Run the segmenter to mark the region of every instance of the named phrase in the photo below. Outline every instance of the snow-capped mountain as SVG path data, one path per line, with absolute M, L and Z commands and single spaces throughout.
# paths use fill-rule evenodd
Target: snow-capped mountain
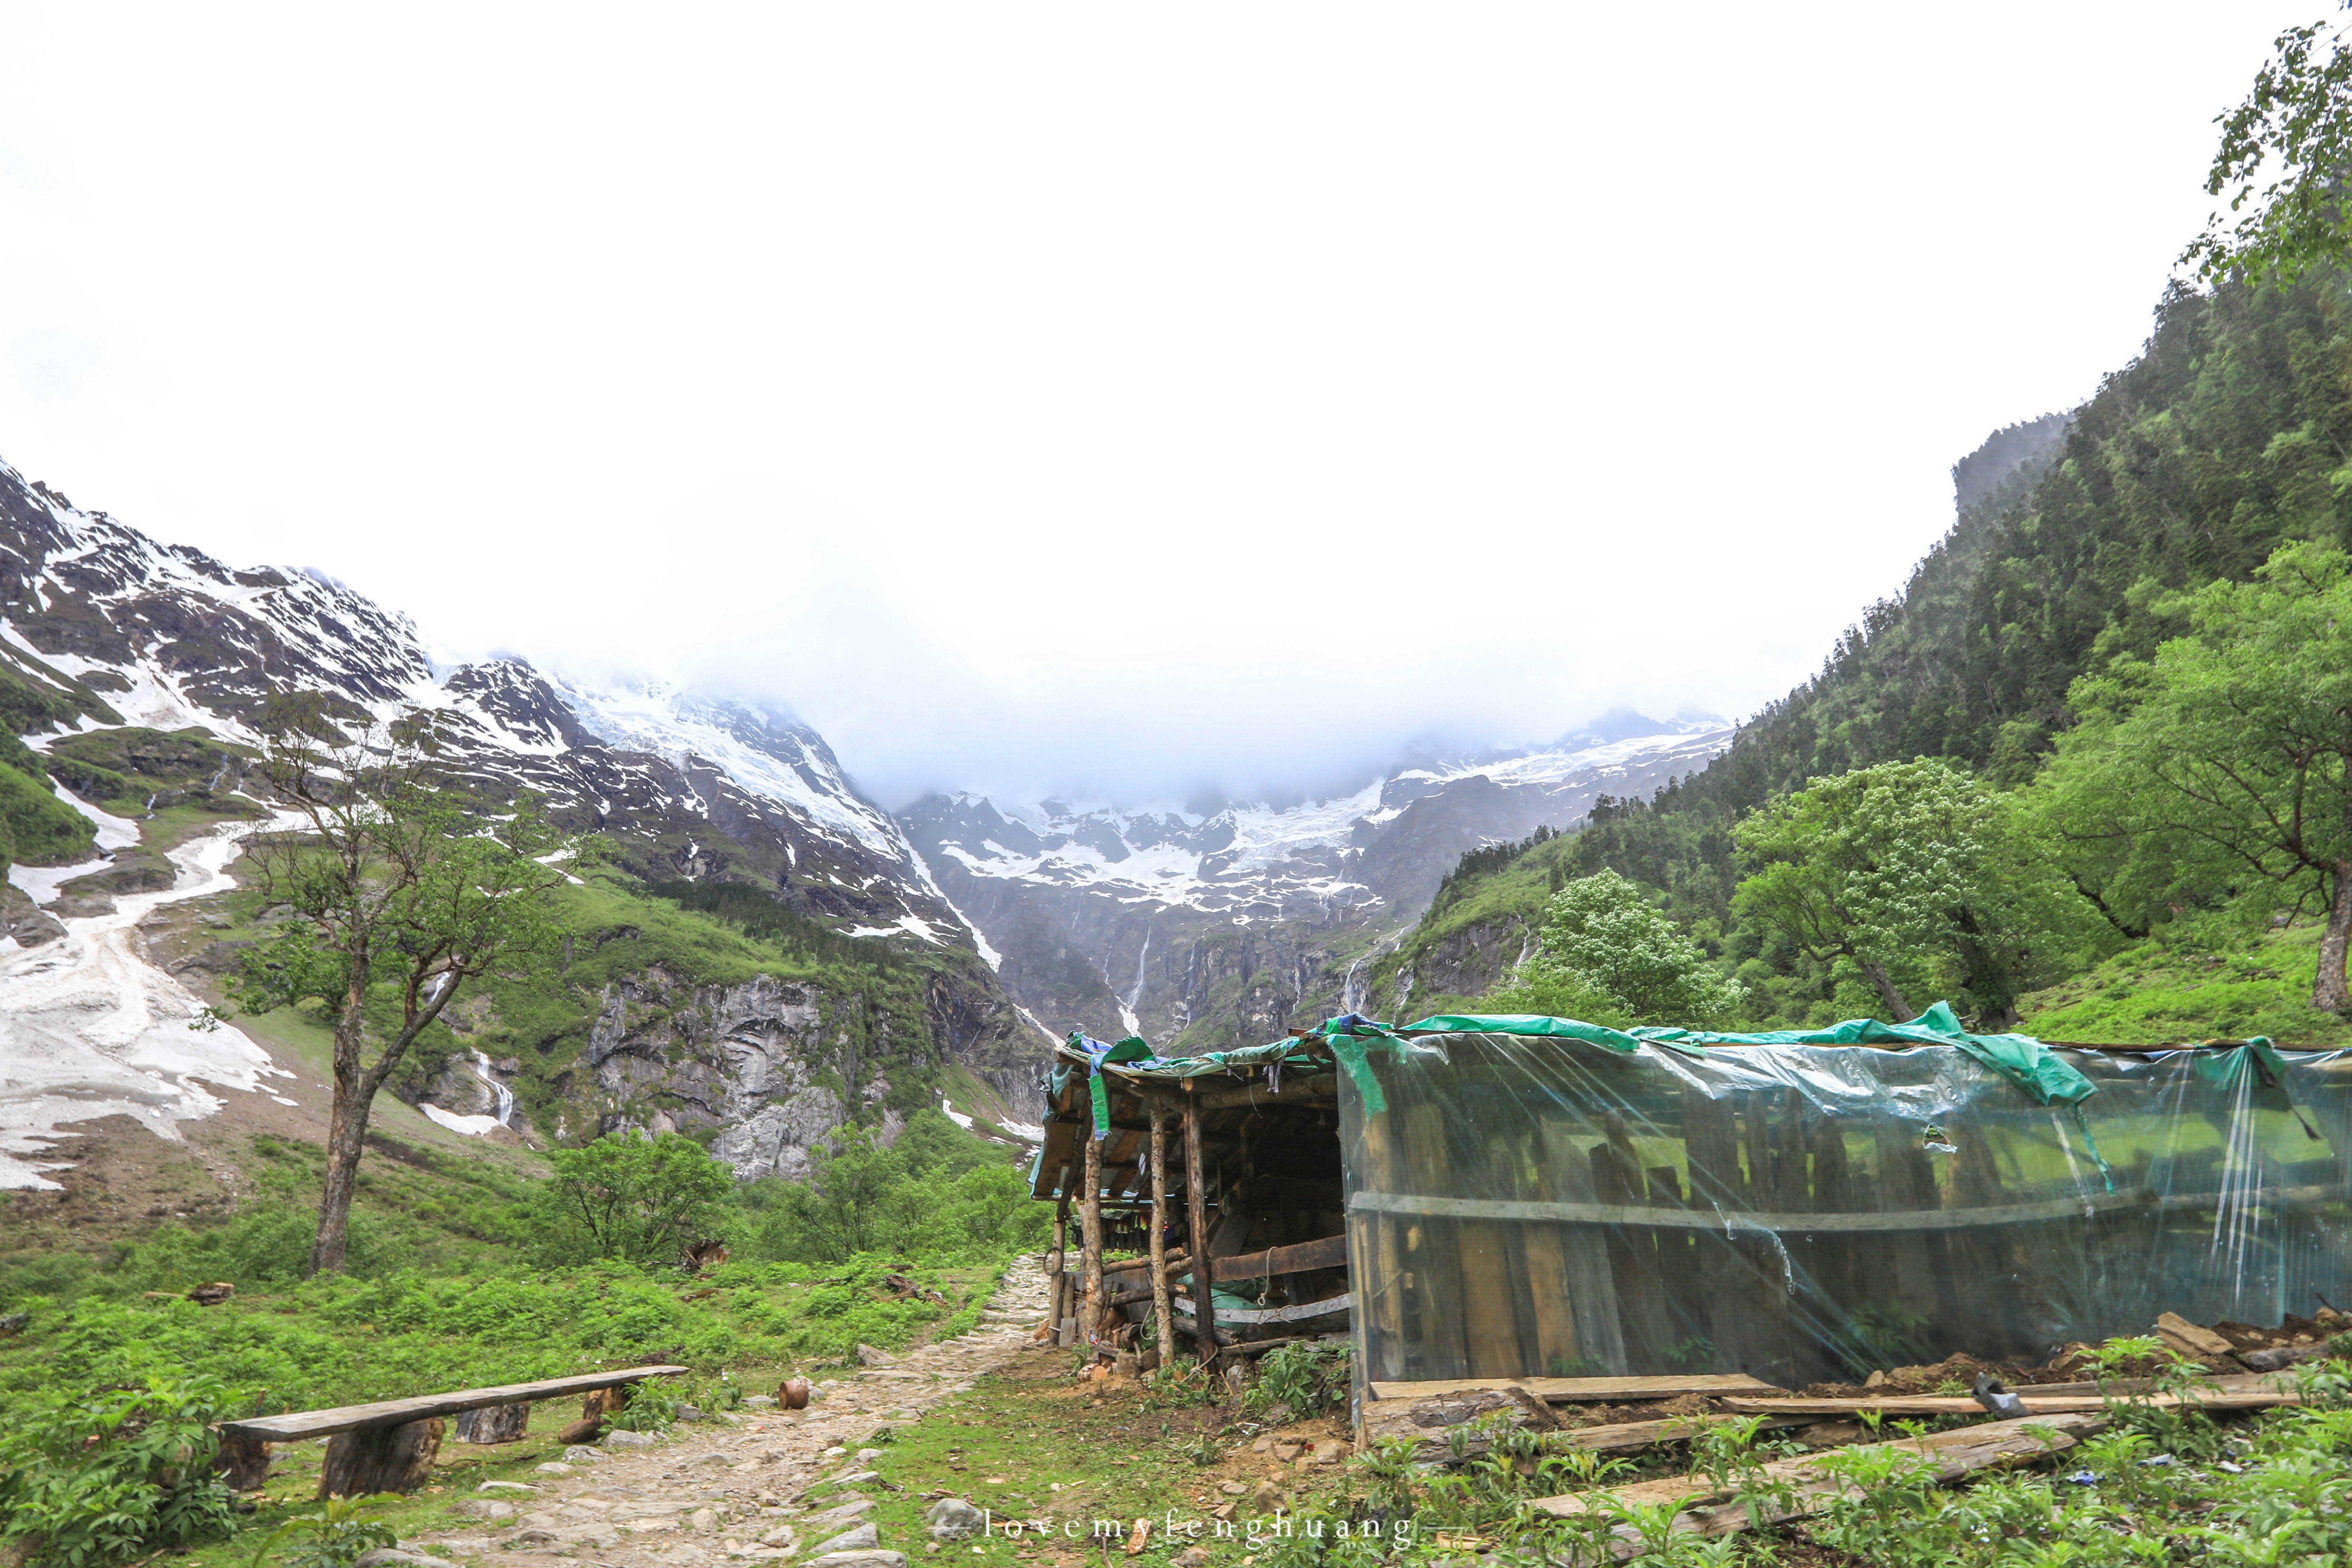
M 1602 795 L 1645 795 L 1671 777 L 1696 773 L 1731 742 L 1732 728 L 1712 719 L 1658 722 L 1621 711 L 1551 745 L 1455 761 L 1415 760 L 1344 796 L 1283 807 L 1244 805 L 1204 814 L 1171 805 L 1135 810 L 1049 800 L 1007 806 L 975 795 L 932 795 L 899 814 L 940 888 L 1002 955 L 1000 973 L 1013 998 L 1055 1029 L 1141 1030 L 1155 1041 L 1196 1029 L 1195 1043 L 1229 1044 L 1290 1021 L 1281 996 L 1303 1012 L 1345 1002 L 1345 985 L 1326 973 L 1333 933 L 1399 923 L 1419 914 L 1464 851 L 1572 824 Z
M 11 678 L 21 728 L 129 725 L 167 731 L 196 726 L 224 740 L 247 742 L 271 690 L 320 692 L 349 721 L 424 707 L 437 714 L 452 768 L 490 799 L 535 789 L 574 825 L 607 833 L 627 868 L 654 879 L 732 875 L 777 889 L 801 907 L 860 931 L 970 945 L 972 938 L 940 898 L 898 825 L 856 790 L 821 736 L 804 725 L 737 704 L 703 701 L 669 686 L 598 690 L 554 683 L 521 660 L 501 658 L 436 673 L 415 625 L 325 575 L 274 567 L 234 570 L 187 546 L 166 546 L 99 512 L 86 512 L 0 461 L 0 674 Z

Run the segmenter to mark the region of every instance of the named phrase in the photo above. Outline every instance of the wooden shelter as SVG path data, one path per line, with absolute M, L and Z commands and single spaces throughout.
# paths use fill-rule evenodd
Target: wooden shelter
M 1265 1046 L 1175 1060 L 1076 1037 L 1059 1054 L 1033 1192 L 1060 1205 L 1056 1263 L 1076 1244 L 1054 1313 L 1065 1337 L 1117 1355 L 1153 1317 L 1162 1356 L 1187 1332 L 1209 1357 L 1347 1330 L 1360 1392 L 1528 1379 L 1752 1378 L 1788 1388 L 1962 1352 L 1988 1358 L 2048 1355 L 2063 1343 L 2144 1331 L 2162 1312 L 2266 1323 L 2352 1293 L 2352 1052 L 2276 1052 L 2263 1040 L 2147 1049 L 2051 1047 L 2020 1036 L 1970 1036 L 1940 1006 L 1922 1022 L 1759 1036 L 1611 1030 L 1559 1019 L 1440 1017 L 1401 1030 L 1347 1018 Z M 1245 1280 L 1252 1288 L 1220 1300 L 1201 1291 Z

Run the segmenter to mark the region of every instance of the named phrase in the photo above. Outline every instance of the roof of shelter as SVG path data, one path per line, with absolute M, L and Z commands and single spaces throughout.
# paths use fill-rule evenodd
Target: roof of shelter
M 1654 1049 L 1697 1057 L 1719 1048 L 1816 1047 L 1942 1047 L 1958 1050 L 2002 1078 L 2038 1104 L 2074 1108 L 2095 1092 L 2093 1083 L 2044 1042 L 2022 1034 L 1968 1032 L 1948 1003 L 1940 1002 L 1905 1025 L 1855 1018 L 1822 1029 L 1733 1033 L 1653 1026 L 1623 1030 L 1558 1017 L 1519 1015 L 1436 1015 L 1400 1027 L 1347 1014 L 1262 1045 L 1177 1057 L 1161 1057 L 1139 1036 L 1107 1044 L 1076 1031 L 1057 1048 L 1045 1119 L 1047 1137 L 1030 1174 L 1037 1197 L 1059 1196 L 1089 1120 L 1094 1139 L 1112 1141 L 1103 1163 L 1107 1193 L 1139 1191 L 1145 1118 L 1155 1101 L 1209 1110 L 1336 1105 L 1339 1073 L 1353 1079 L 1368 1113 L 1386 1106 L 1370 1058 L 1430 1037 L 1475 1034 L 1543 1038 L 1633 1055 Z M 2200 1044 L 2250 1048 L 2273 1078 L 2282 1070 L 2268 1038 Z M 2067 1047 L 2071 1049 L 2134 1050 L 2158 1047 Z

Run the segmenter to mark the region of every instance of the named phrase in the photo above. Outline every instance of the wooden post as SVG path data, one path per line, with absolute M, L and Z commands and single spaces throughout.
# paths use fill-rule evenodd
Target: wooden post
M 1166 1108 L 1156 1099 L 1150 1104 L 1150 1146 L 1151 1218 L 1150 1254 L 1152 1294 L 1159 1354 L 1162 1368 L 1173 1365 L 1174 1338 L 1171 1293 L 1169 1286 L 1165 1241 L 1167 1205 L 1165 1166 L 1167 1152 Z
M 1214 1310 L 1211 1278 L 1213 1267 L 1208 1246 L 1200 1110 L 1197 1099 L 1187 1098 L 1184 1111 L 1184 1124 L 1188 1220 L 1195 1323 L 1196 1353 L 1204 1366 L 1215 1358 Z
M 1100 1200 L 1101 1176 L 1101 1146 L 1089 1125 L 1086 1131 L 1083 1167 L 1085 1188 L 1080 1209 L 1082 1226 L 1082 1306 L 1078 1326 L 1079 1342 L 1092 1344 L 1100 1328 L 1099 1320 L 1105 1309 L 1102 1264 L 1103 1233 Z
M 224 1484 L 232 1491 L 252 1491 L 263 1488 L 271 1466 L 271 1444 L 237 1431 L 223 1431 L 214 1467 L 222 1476 Z
M 366 1427 L 333 1436 L 324 1458 L 317 1498 L 356 1498 L 383 1492 L 406 1492 L 422 1486 L 428 1478 L 446 1426 L 443 1419 L 437 1417 L 399 1425 Z
M 1074 1316 L 1067 1279 L 1067 1245 L 1071 1202 L 1066 1184 L 1056 1203 L 1054 1246 L 1049 1257 L 1049 1326 L 1055 1345 L 1063 1346 L 1069 1342 L 1063 1331 L 1065 1322 Z
M 1753 1313 L 1752 1251 L 1712 1228 L 1696 1241 L 1699 1295 L 1706 1307 L 1701 1320 L 1724 1370 L 1745 1372 L 1762 1358 Z M 1741 1173 L 1736 1119 L 1729 1105 L 1695 1085 L 1682 1090 L 1682 1129 L 1689 1175 L 1689 1200 L 1693 1206 L 1738 1215 L 1752 1207 L 1749 1189 Z

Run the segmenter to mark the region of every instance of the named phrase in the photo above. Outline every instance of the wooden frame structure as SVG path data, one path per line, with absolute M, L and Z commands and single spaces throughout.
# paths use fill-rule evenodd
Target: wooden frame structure
M 1095 1138 L 1090 1058 L 1065 1047 L 1058 1058 L 1072 1068 L 1050 1107 L 1033 1191 L 1077 1210 L 1084 1220 L 1075 1261 L 1061 1245 L 1046 1259 L 1057 1299 L 1073 1304 L 1054 1318 L 1066 1343 L 1089 1342 L 1106 1356 L 1131 1348 L 1171 1359 L 1184 1340 L 1204 1363 L 1345 1329 L 1349 1307 L 1336 1077 L 1333 1073 L 1222 1072 L 1186 1079 L 1144 1079 L 1105 1074 L 1108 1127 Z M 1140 1223 L 1143 1257 L 1119 1263 L 1104 1260 L 1118 1219 Z M 1268 1300 L 1254 1309 L 1217 1304 L 1216 1287 L 1261 1281 Z M 1206 1237 L 1207 1269 L 1193 1268 L 1197 1237 Z M 1139 1343 L 1146 1319 L 1156 1327 L 1151 1344 Z

